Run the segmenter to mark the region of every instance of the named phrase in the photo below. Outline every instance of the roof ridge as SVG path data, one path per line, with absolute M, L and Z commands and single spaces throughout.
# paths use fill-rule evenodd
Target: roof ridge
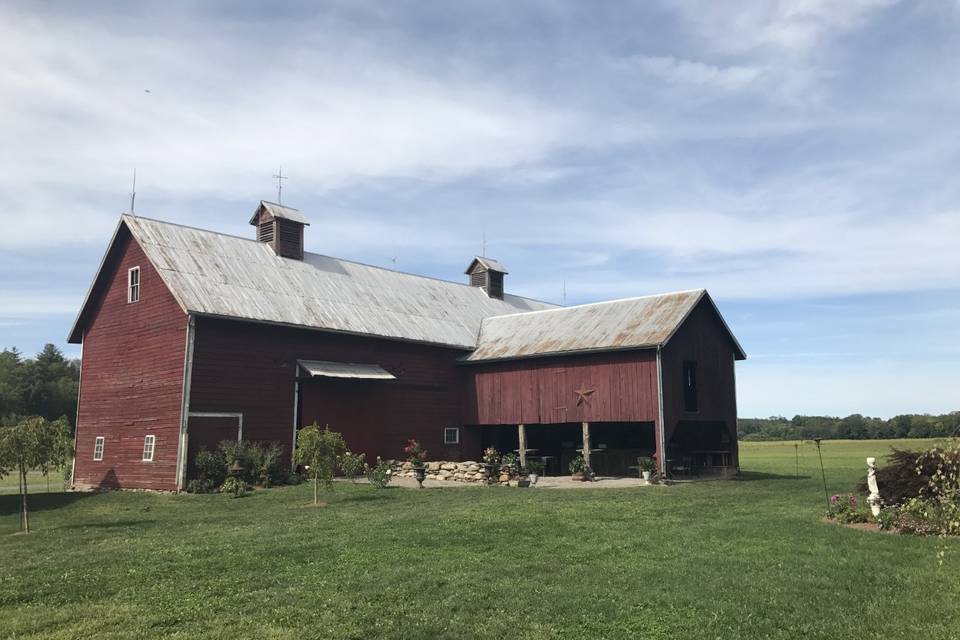
M 386 267 L 358 261 L 305 250 L 304 255 L 312 255 L 380 270 L 401 275 L 426 279 L 480 290 L 478 286 L 473 288 L 470 284 L 437 277 L 397 270 Z M 255 239 L 184 224 L 149 217 L 122 213 L 120 219 L 137 219 L 191 230 L 251 242 L 266 247 L 267 245 Z M 529 301 L 538 303 L 555 305 L 556 303 L 510 293 L 506 293 L 506 295 L 516 299 Z
M 633 301 L 651 298 L 655 298 L 694 293 L 706 293 L 706 288 L 696 288 L 694 289 L 684 290 L 639 296 L 607 300 L 568 306 L 560 306 L 548 309 L 541 309 L 529 311 L 489 316 L 483 319 L 483 322 L 495 319 L 534 314 L 572 310 L 588 307 Z

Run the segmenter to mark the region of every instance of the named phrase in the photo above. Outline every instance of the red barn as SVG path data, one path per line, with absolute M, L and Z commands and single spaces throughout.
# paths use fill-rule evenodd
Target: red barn
M 177 490 L 186 485 L 195 451 L 230 438 L 280 442 L 291 449 L 299 427 L 317 422 L 342 432 L 350 448 L 373 457 L 399 458 L 405 439 L 416 438 L 439 460 L 478 459 L 486 445 L 538 455 L 557 471 L 583 448 L 599 473 L 623 474 L 639 455 L 655 455 L 663 473 L 688 471 L 691 467 L 737 468 L 735 362 L 746 357 L 707 292 L 700 290 L 564 307 L 504 293 L 505 269 L 495 261 L 477 256 L 467 269 L 469 283 L 458 283 L 403 273 L 304 251 L 305 217 L 295 209 L 262 201 L 251 221 L 257 239 L 247 239 L 129 215 L 122 216 L 68 339 L 83 345 L 74 478 L 75 486 Z

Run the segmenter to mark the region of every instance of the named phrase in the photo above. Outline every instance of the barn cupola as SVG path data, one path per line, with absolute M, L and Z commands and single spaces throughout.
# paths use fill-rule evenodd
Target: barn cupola
M 296 209 L 265 201 L 261 201 L 259 206 L 249 223 L 257 228 L 257 240 L 270 245 L 278 256 L 299 260 L 303 260 L 304 246 L 304 227 L 310 224 L 302 213 Z
M 504 276 L 508 273 L 504 267 L 496 261 L 482 256 L 476 256 L 465 272 L 470 277 L 470 285 L 482 288 L 489 297 L 503 300 L 504 295 Z

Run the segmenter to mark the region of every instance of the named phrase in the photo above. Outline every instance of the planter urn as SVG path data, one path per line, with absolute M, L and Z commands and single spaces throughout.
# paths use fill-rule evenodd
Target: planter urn
M 646 470 L 641 472 L 642 479 L 646 482 L 649 483 L 651 480 L 651 475 L 652 475 L 651 471 L 646 471 Z
M 422 465 L 414 465 L 413 468 L 414 476 L 418 484 L 418 487 L 422 489 L 423 487 L 423 483 L 426 477 L 426 466 Z

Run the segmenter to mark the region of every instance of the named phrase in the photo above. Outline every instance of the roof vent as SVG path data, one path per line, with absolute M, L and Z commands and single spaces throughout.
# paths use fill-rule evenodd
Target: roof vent
M 470 285 L 482 288 L 489 297 L 503 300 L 504 295 L 504 275 L 508 273 L 503 265 L 492 259 L 478 256 L 473 259 L 465 272 L 470 278 Z
M 303 260 L 304 246 L 304 227 L 310 225 L 305 216 L 296 209 L 265 201 L 261 201 L 259 206 L 249 223 L 257 228 L 257 240 L 269 244 L 278 256 L 299 260 Z

